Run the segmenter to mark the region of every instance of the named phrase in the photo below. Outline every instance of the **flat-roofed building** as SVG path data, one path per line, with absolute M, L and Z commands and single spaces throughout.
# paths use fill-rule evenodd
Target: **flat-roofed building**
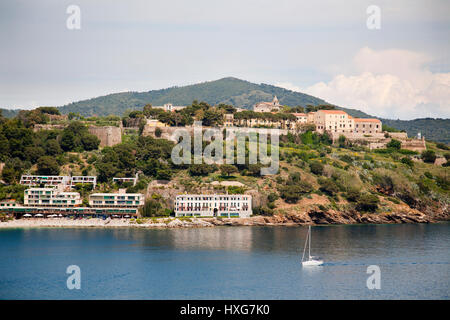
M 307 114 L 303 113 L 292 113 L 296 118 L 296 122 L 299 123 L 307 123 L 308 119 L 308 118 Z
M 57 207 L 73 207 L 78 206 L 82 204 L 82 200 L 80 194 L 77 192 L 65 192 L 61 191 L 56 188 L 49 187 L 51 188 L 31 188 L 24 191 L 24 205 L 27 206 Z
M 117 177 L 113 177 L 113 182 L 116 182 L 120 184 L 123 183 L 130 183 L 134 186 L 136 185 L 137 181 L 137 177 L 127 177 L 121 178 Z
M 314 122 L 316 126 L 316 131 L 323 133 L 324 131 L 335 132 L 353 132 L 354 128 L 354 120 L 345 112 L 341 110 L 318 110 L 314 115 Z
M 380 120 L 372 118 L 354 118 L 355 127 L 354 128 L 354 132 L 359 133 L 367 134 L 376 133 L 381 133 L 382 131 L 382 124 Z
M 94 189 L 96 187 L 97 177 L 95 176 L 59 176 L 29 175 L 22 175 L 21 177 L 20 184 L 32 186 L 36 185 L 53 186 L 60 186 L 58 185 L 74 187 L 74 185 L 79 183 L 84 184 L 93 184 Z
M 207 216 L 230 217 L 249 217 L 252 213 L 252 198 L 250 195 L 240 194 L 210 195 L 202 194 L 204 195 L 187 194 L 185 195 L 180 195 L 176 196 L 174 207 L 175 209 L 175 216 L 179 217 L 182 216 Z
M 234 124 L 234 115 L 232 114 L 224 114 L 224 124 L 222 124 L 226 127 L 232 127 Z
M 95 176 L 72 176 L 71 178 L 70 176 L 71 186 L 71 187 L 77 184 L 91 184 L 93 185 L 93 189 L 95 189 L 97 181 L 97 177 Z
M 23 185 L 40 185 L 42 184 L 48 186 L 66 185 L 70 184 L 70 177 L 68 176 L 47 176 L 41 175 L 43 176 L 35 175 L 22 175 L 19 183 Z
M 173 112 L 184 109 L 187 106 L 175 106 L 171 103 L 167 103 L 162 106 L 152 106 L 152 108 L 157 108 L 162 109 L 167 112 Z
M 144 195 L 139 193 L 128 193 L 121 192 L 117 193 L 94 193 L 89 196 L 89 205 L 92 207 L 139 207 L 144 205 Z

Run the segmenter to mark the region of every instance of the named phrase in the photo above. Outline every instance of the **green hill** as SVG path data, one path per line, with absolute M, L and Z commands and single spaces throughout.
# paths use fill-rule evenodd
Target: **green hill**
M 231 77 L 192 85 L 140 92 L 126 92 L 116 93 L 71 103 L 60 108 L 61 113 L 66 114 L 70 112 L 79 113 L 84 116 L 96 116 L 117 115 L 122 116 L 126 110 L 141 110 L 145 104 L 160 105 L 171 103 L 175 105 L 190 105 L 193 100 L 204 101 L 212 105 L 222 103 L 229 104 L 239 107 L 250 109 L 258 102 L 271 101 L 276 94 L 282 105 L 297 106 L 328 104 L 325 100 L 309 95 L 266 84 L 257 84 Z M 419 131 L 428 139 L 446 143 L 450 143 L 450 119 L 434 119 L 430 118 L 410 120 L 411 121 L 384 119 L 380 118 L 383 123 L 400 130 L 405 130 L 409 136 L 415 136 Z M 359 110 L 336 107 L 355 117 L 372 117 Z M 11 110 L 1 109 L 4 116 L 10 118 L 17 114 L 19 110 Z
M 78 112 L 84 116 L 103 116 L 112 114 L 117 115 L 121 115 L 128 109 L 141 109 L 145 104 L 150 103 L 153 105 L 162 105 L 166 103 L 171 103 L 175 105 L 189 105 L 194 100 L 204 101 L 212 105 L 221 103 L 230 104 L 238 107 L 250 109 L 258 102 L 265 101 L 271 101 L 276 94 L 282 105 L 294 106 L 301 105 L 301 106 L 327 104 L 324 100 L 305 94 L 266 84 L 256 84 L 235 78 L 229 77 L 213 81 L 179 87 L 173 87 L 165 89 L 148 91 L 149 92 L 127 92 L 117 93 L 86 100 L 75 102 L 61 107 L 61 112 L 65 114 L 72 112 Z M 365 114 L 356 110 L 348 110 L 349 114 L 356 116 L 364 116 Z
M 446 144 L 450 144 L 450 119 L 444 119 L 424 118 L 419 119 L 409 120 L 399 120 L 381 119 L 382 123 L 399 130 L 405 130 L 408 134 L 409 138 L 410 137 L 416 136 L 419 131 L 427 140 L 429 140 L 446 143 Z

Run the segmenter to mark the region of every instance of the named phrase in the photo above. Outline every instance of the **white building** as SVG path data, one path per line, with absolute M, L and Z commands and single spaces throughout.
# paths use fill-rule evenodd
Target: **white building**
M 84 184 L 92 184 L 94 189 L 96 187 L 97 177 L 95 176 L 56 176 L 48 175 L 50 176 L 41 175 L 43 176 L 35 175 L 22 175 L 21 177 L 20 184 L 32 186 L 35 185 L 56 186 L 60 185 L 73 187 L 74 185 L 79 183 Z
M 59 190 L 56 188 L 49 187 L 51 188 L 31 188 L 24 191 L 24 206 L 46 206 L 50 207 L 54 206 L 63 207 L 73 207 L 78 206 L 82 204 L 82 200 L 80 194 L 77 192 L 64 192 Z
M 252 197 L 249 195 L 233 195 L 229 194 L 223 195 L 177 195 L 175 201 L 175 216 L 207 216 L 230 217 L 249 217 L 252 213 Z
M 175 106 L 170 103 L 168 103 L 161 106 L 152 106 L 152 108 L 157 108 L 162 109 L 167 112 L 173 112 L 184 109 L 187 106 Z
M 95 193 L 90 195 L 89 199 L 89 203 L 91 207 L 138 207 L 144 205 L 144 195 L 137 193 L 130 193 L 120 192 L 118 193 Z
M 134 187 L 136 185 L 138 178 L 138 173 L 136 173 L 135 177 L 126 177 L 122 178 L 120 177 L 113 177 L 113 182 L 122 183 L 132 183 Z
M 272 102 L 260 102 L 256 104 L 255 105 L 253 109 L 254 112 L 276 112 L 280 111 L 281 107 L 278 100 L 276 96 L 275 96 Z

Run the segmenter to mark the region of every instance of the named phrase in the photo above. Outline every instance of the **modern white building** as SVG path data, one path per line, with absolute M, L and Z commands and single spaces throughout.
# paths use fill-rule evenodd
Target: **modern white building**
M 96 186 L 97 178 L 96 176 L 53 176 L 51 175 L 47 176 L 41 175 L 43 176 L 35 175 L 22 175 L 21 177 L 20 184 L 32 186 L 35 185 L 56 186 L 60 185 L 73 187 L 74 185 L 79 183 L 84 184 L 93 184 L 93 188 L 97 187 Z
M 62 207 L 72 207 L 79 206 L 83 203 L 80 194 L 77 192 L 65 192 L 61 191 L 53 187 L 48 188 L 31 188 L 24 191 L 24 206 L 34 206 L 51 207 L 55 206 Z
M 92 207 L 138 207 L 144 205 L 144 195 L 137 193 L 128 193 L 120 192 L 118 193 L 95 193 L 90 195 L 89 200 L 89 205 Z
M 133 184 L 133 186 L 135 186 L 137 182 L 138 178 L 138 173 L 136 173 L 135 177 L 122 177 L 124 178 L 118 177 L 113 177 L 113 182 L 121 183 L 128 182 Z
M 179 217 L 182 216 L 206 216 L 229 217 L 249 217 L 252 213 L 252 197 L 249 195 L 237 194 L 233 195 L 229 194 L 221 195 L 192 195 L 186 194 L 176 196 L 174 208 L 175 208 L 175 216 Z

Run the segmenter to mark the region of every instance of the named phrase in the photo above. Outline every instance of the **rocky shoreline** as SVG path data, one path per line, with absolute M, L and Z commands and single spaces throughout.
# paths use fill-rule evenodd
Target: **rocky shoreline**
M 338 212 L 331 210 L 325 212 L 314 210 L 300 213 L 268 216 L 256 216 L 248 218 L 152 218 L 132 220 L 128 219 L 81 219 L 53 218 L 41 219 L 37 218 L 29 219 L 18 219 L 0 222 L 0 228 L 63 228 L 84 227 L 88 228 L 92 227 L 107 228 L 132 227 L 139 228 L 191 228 L 225 226 L 283 226 L 314 225 L 370 224 L 418 223 L 433 223 L 445 221 L 450 221 L 450 214 L 449 210 L 438 210 L 431 212 L 424 213 L 414 209 L 411 209 L 396 213 L 372 214 L 365 213 L 363 214 L 356 211 Z

